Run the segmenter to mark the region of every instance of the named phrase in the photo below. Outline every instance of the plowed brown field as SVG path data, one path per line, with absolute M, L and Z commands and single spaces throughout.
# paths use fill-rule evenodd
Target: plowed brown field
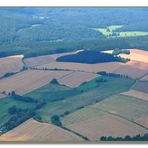
M 139 78 L 146 74 L 148 71 L 148 63 L 141 62 L 135 61 L 131 61 L 121 66 L 117 69 L 113 72 L 115 73 L 122 74 L 124 75 L 127 75 L 132 78 Z
M 73 88 L 77 87 L 84 82 L 90 81 L 91 80 L 99 76 L 96 74 L 84 72 L 74 72 L 66 76 L 61 79 L 59 79 L 59 81 L 60 83 L 69 87 Z
M 28 71 L 21 72 L 10 77 L 0 80 L 0 92 L 6 91 L 7 93 L 12 91 L 16 91 L 15 92 L 22 95 L 45 85 L 51 81 L 54 78 L 58 79 L 71 72 L 72 71 L 50 71 L 30 70 L 26 70 Z
M 146 127 L 147 129 L 148 127 L 148 115 L 145 115 L 141 117 L 136 120 L 136 122 Z
M 140 91 L 147 93 L 148 93 L 148 81 L 138 81 L 138 83 L 137 81 L 135 85 L 134 85 L 132 89 Z
M 63 53 L 56 54 L 41 56 L 29 58 L 24 59 L 24 63 L 25 61 L 26 66 L 31 67 L 37 66 L 50 63 L 51 62 L 55 62 L 58 57 L 71 54 L 75 54 L 81 51 L 82 50 L 78 50 L 78 51 Z
M 131 60 L 135 60 L 136 61 L 148 63 L 148 52 L 143 50 L 135 49 L 128 49 L 130 50 L 130 54 L 129 55 L 127 54 L 120 54 L 118 55 L 124 58 L 129 58 Z M 112 54 L 111 53 L 114 51 L 112 50 L 107 50 L 102 52 L 108 53 Z
M 141 79 L 141 80 L 146 81 L 148 81 L 148 74 Z
M 29 120 L 20 125 L 14 129 L 5 134 L 1 136 L 0 137 L 0 141 L 3 142 L 39 142 L 55 143 L 62 142 L 78 142 L 76 143 L 84 141 L 79 137 L 71 133 L 53 125 L 44 123 L 37 122 L 36 120 L 30 119 Z
M 147 132 L 147 131 L 139 126 L 128 121 L 119 117 L 118 117 L 111 115 L 108 114 L 104 116 L 97 116 L 81 122 L 72 124 L 67 126 L 69 128 L 82 134 L 86 136 L 92 140 L 99 140 L 100 137 L 105 136 L 110 136 L 117 137 L 121 136 L 123 137 L 127 135 L 132 136 L 139 134 L 143 134 Z
M 143 100 L 148 101 L 148 93 L 144 93 L 144 92 L 134 90 L 130 90 L 127 92 L 122 93 L 123 95 L 135 97 Z
M 54 62 L 47 64 L 46 64 L 38 67 L 43 68 L 48 68 L 55 69 L 53 68 L 62 69 L 67 69 L 77 71 L 91 72 L 95 72 L 93 73 L 100 71 L 112 72 L 114 71 L 122 65 L 122 63 L 116 62 L 103 63 L 95 64 L 83 64 L 79 63 L 63 62 Z
M 0 58 L 0 77 L 4 76 L 6 73 L 12 73 L 17 72 L 21 70 L 23 66 L 22 60 L 23 56 L 21 55 L 15 55 L 17 56 L 13 56 L 2 58 Z

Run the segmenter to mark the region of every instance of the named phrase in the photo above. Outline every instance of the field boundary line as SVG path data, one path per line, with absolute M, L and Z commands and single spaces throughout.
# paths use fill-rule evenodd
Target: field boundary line
M 98 74 L 96 73 L 98 72 L 92 72 L 81 70 L 76 70 L 68 69 L 56 68 L 58 69 L 54 68 L 44 68 L 46 69 L 42 68 L 34 67 L 28 67 L 27 65 L 27 68 L 33 70 L 37 70 L 50 71 L 69 71 L 78 72 L 82 72 L 87 73 L 100 75 Z
M 122 96 L 130 97 L 134 99 L 135 99 L 146 102 L 147 104 L 148 101 L 141 98 L 137 98 L 133 96 L 131 96 L 127 94 L 119 94 Z M 132 89 L 132 90 L 137 91 L 137 90 Z M 144 93 L 143 91 L 142 93 Z M 140 92 L 141 92 L 141 91 L 140 90 Z
M 99 112 L 99 110 L 106 113 L 113 115 L 126 120 L 141 127 L 146 130 L 148 130 L 148 128 L 136 122 L 125 117 L 118 114 L 107 111 L 102 109 L 98 109 L 94 107 L 95 108 L 91 107 L 89 108 L 93 109 L 91 108 L 98 110 Z
M 68 128 L 64 126 L 61 127 L 61 128 L 74 134 L 78 136 L 84 140 L 86 141 L 90 141 L 91 140 L 87 137 L 75 131 Z
M 60 80 L 67 76 L 72 75 L 70 74 L 74 73 L 74 71 L 71 71 L 71 73 L 66 74 L 58 78 L 58 80 Z
M 135 78 L 135 83 L 132 85 L 130 89 L 134 89 L 133 88 L 136 84 L 138 81 L 143 81 L 141 79 L 147 75 L 148 75 L 148 73 L 146 73 L 140 77 L 136 79 Z M 146 80 L 146 82 L 147 82 L 147 81 Z

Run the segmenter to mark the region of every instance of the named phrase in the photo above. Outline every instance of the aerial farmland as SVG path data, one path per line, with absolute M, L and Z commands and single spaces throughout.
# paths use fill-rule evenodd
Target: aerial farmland
M 147 18 L 144 10 L 138 10 L 134 7 L 132 10 L 119 8 L 123 13 L 115 9 L 83 8 L 78 9 L 56 8 L 58 9 L 50 8 L 17 8 L 23 10 L 22 13 L 14 9 L 12 12 L 11 8 L 5 9 L 0 8 L 0 19 L 5 20 L 7 25 L 0 27 L 0 32 L 4 38 L 0 40 L 0 143 L 6 142 L 9 143 L 87 143 L 94 143 L 118 141 L 138 141 L 142 142 L 148 140 L 148 47 L 147 43 L 148 35 L 147 24 Z M 11 24 L 14 24 L 10 36 L 7 36 L 4 27 L 10 28 Z M 114 16 L 112 19 L 111 13 L 118 11 L 122 17 Z M 144 16 L 139 20 L 136 16 L 139 16 L 138 12 Z M 130 17 L 137 22 L 134 27 Z M 5 13 L 12 18 L 8 21 Z M 102 18 L 99 23 L 95 16 Z M 135 16 L 130 15 L 131 10 Z M 30 11 L 31 14 L 25 13 Z M 18 22 L 15 17 L 21 22 Z M 102 17 L 102 10 L 104 13 Z M 75 15 L 78 17 L 76 20 Z

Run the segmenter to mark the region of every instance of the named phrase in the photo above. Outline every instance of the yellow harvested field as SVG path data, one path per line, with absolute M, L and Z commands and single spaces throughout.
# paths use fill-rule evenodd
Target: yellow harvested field
M 91 80 L 99 76 L 99 75 L 92 73 L 75 71 L 75 72 L 72 73 L 66 76 L 65 76 L 61 79 L 59 79 L 59 81 L 60 83 L 69 87 L 73 88 L 77 87 L 83 83 Z
M 141 67 L 137 65 L 137 68 L 134 64 L 133 66 L 130 62 L 130 64 L 126 64 L 121 66 L 114 71 L 114 73 L 116 73 L 124 75 L 128 75 L 130 77 L 136 79 L 134 78 L 139 78 L 146 74 L 148 72 L 147 65 L 145 65 L 141 66 Z
M 113 115 L 107 114 L 102 116 L 97 116 L 86 120 L 81 122 L 76 123 L 68 125 L 66 126 L 69 128 L 86 136 L 92 140 L 95 141 L 100 139 L 100 137 L 104 136 L 108 136 L 119 137 L 119 136 L 123 137 L 127 135 L 132 136 L 134 136 L 138 134 L 144 134 L 148 131 L 143 128 L 137 125 L 132 123 L 129 121 Z
M 37 66 L 50 63 L 51 62 L 55 62 L 58 57 L 71 54 L 75 54 L 83 50 L 79 50 L 77 51 L 64 53 L 54 54 L 41 56 L 28 58 L 24 59 L 25 64 L 27 65 L 25 66 L 32 67 Z
M 130 54 L 129 55 L 125 54 L 119 54 L 120 56 L 124 58 L 128 58 L 132 60 L 143 62 L 148 63 L 148 52 L 146 51 L 135 49 L 130 49 Z
M 127 62 L 125 65 L 123 65 L 113 72 L 125 75 L 129 75 L 127 76 L 134 78 L 139 78 L 147 73 L 148 73 L 148 52 L 146 51 L 135 49 L 128 49 L 130 50 L 130 54 L 129 55 L 127 54 L 120 54 L 118 55 L 124 58 L 128 58 L 132 61 Z M 106 50 L 108 51 L 104 51 L 102 52 L 109 53 L 111 54 L 113 50 Z
M 95 72 L 101 71 L 112 72 L 119 68 L 119 67 L 124 64 L 118 62 L 114 62 L 103 63 L 93 64 L 84 64 L 80 63 L 64 62 L 51 62 L 53 63 L 46 64 L 38 67 L 41 68 L 48 68 L 55 69 L 53 68 L 61 69 L 65 69 L 77 71 L 90 72 L 97 73 Z
M 130 50 L 130 54 L 129 55 L 127 54 L 120 54 L 118 55 L 124 58 L 129 58 L 131 60 L 143 62 L 148 63 L 148 52 L 143 50 L 133 49 L 127 49 Z M 102 52 L 106 53 L 110 53 L 110 54 L 114 51 L 112 50 L 107 50 Z
M 140 80 L 144 81 L 148 81 L 148 73 L 147 75 L 140 79 Z
M 101 52 L 106 53 L 112 54 L 113 50 L 106 50 Z
M 141 70 L 146 70 L 144 71 L 148 72 L 148 63 L 137 61 L 130 61 L 125 64 L 128 66 L 129 66 L 140 69 Z
M 136 120 L 136 122 L 146 127 L 147 129 L 148 127 L 148 115 L 145 115 L 141 117 Z
M 79 137 L 63 129 L 56 126 L 50 124 L 37 122 L 37 121 L 33 119 L 30 119 L 28 120 L 14 129 L 5 134 L 1 136 L 0 137 L 0 141 L 3 142 L 36 142 L 57 143 L 64 143 L 77 142 L 82 142 L 83 140 Z
M 121 66 L 121 67 L 114 71 L 114 73 L 125 75 L 127 75 L 132 78 L 137 79 L 135 78 L 140 78 L 142 76 L 146 73 L 146 71 L 138 69 L 139 68 L 135 68 L 127 66 Z
M 49 63 L 55 61 L 55 58 L 54 57 L 50 55 L 45 55 L 47 56 L 41 56 L 29 58 L 24 59 L 24 61 L 26 65 L 26 66 L 31 67 L 32 67 L 44 64 Z
M 69 73 L 71 73 L 71 71 L 52 71 L 34 70 L 26 70 L 28 71 L 24 71 L 7 78 L 0 80 L 0 92 L 2 92 L 4 91 L 8 93 L 9 92 L 14 91 L 18 94 L 23 95 L 31 91 L 43 86 L 47 84 L 54 78 L 58 79 Z
M 128 91 L 120 94 L 124 95 L 138 98 L 143 100 L 148 101 L 148 93 L 141 92 L 141 91 L 134 90 L 130 90 Z
M 6 73 L 12 73 L 20 71 L 22 69 L 23 65 L 22 61 L 23 55 L 17 55 L 15 56 L 11 56 L 3 58 L 0 58 L 0 77 L 4 76 Z

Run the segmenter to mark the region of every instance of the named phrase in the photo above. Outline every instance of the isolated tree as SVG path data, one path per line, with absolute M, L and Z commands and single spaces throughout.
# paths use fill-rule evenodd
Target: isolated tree
M 15 91 L 12 91 L 11 94 L 13 96 L 17 95 L 16 94 Z
M 52 124 L 59 126 L 62 126 L 62 124 L 60 120 L 60 117 L 57 115 L 55 115 L 51 117 L 51 120 Z
M 53 84 L 59 84 L 58 80 L 56 79 L 52 79 L 50 83 Z

